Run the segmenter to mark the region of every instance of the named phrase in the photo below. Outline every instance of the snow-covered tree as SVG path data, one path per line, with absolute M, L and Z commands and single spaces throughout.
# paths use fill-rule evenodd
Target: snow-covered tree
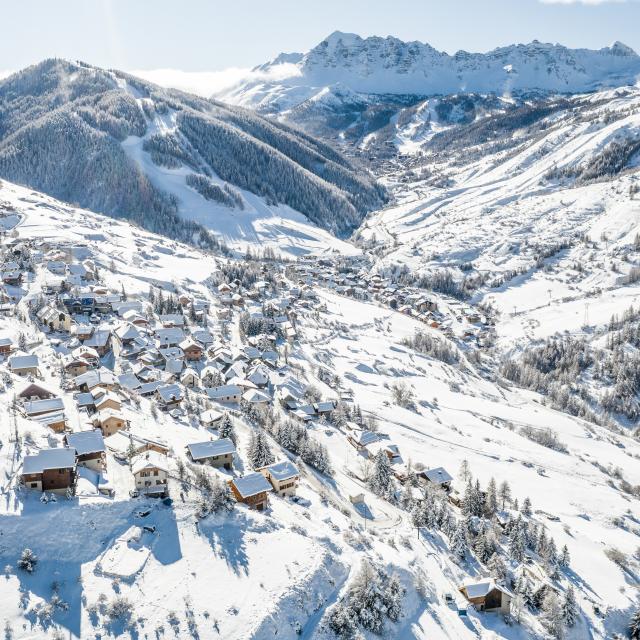
M 562 612 L 562 617 L 564 624 L 568 627 L 573 627 L 577 621 L 578 615 L 578 609 L 573 588 L 570 584 L 564 595 L 561 606 Z
M 220 424 L 218 428 L 218 433 L 220 438 L 227 438 L 231 440 L 236 445 L 236 436 L 234 428 L 233 423 L 229 414 L 226 411 L 220 421 Z
M 511 500 L 511 491 L 509 483 L 505 480 L 500 484 L 499 491 L 499 496 L 501 501 L 502 509 L 504 510 L 506 506 Z
M 530 499 L 527 495 L 525 498 L 523 502 L 521 511 L 524 516 L 529 517 L 531 516 L 532 512 L 532 508 Z
M 493 517 L 498 510 L 498 506 L 497 487 L 495 479 L 492 477 L 489 482 L 487 489 L 485 503 L 485 515 L 489 518 Z
M 525 555 L 525 541 L 524 524 L 520 515 L 519 515 L 517 520 L 513 524 L 509 538 L 509 551 L 510 557 L 518 562 L 523 562 Z
M 375 456 L 372 469 L 367 483 L 369 488 L 377 495 L 383 497 L 389 497 L 392 495 L 394 486 L 392 468 L 388 457 L 383 450 L 379 450 Z
M 639 608 L 632 617 L 630 622 L 629 629 L 629 636 L 631 640 L 640 640 L 640 608 Z
M 405 591 L 396 575 L 389 575 L 380 568 L 374 567 L 368 560 L 364 559 L 357 574 L 349 585 L 342 601 L 332 608 L 328 615 L 328 626 L 339 638 L 353 638 L 358 626 L 377 634 L 383 633 L 386 619 L 396 623 L 402 615 L 402 602 Z
M 29 548 L 25 548 L 22 552 L 20 557 L 17 563 L 18 568 L 22 569 L 28 573 L 32 573 L 34 571 L 38 561 L 38 559 L 34 552 Z
M 565 631 L 562 608 L 558 596 L 553 590 L 549 589 L 546 593 L 542 607 L 542 611 L 541 622 L 549 634 L 555 639 L 560 640 L 564 637 Z
M 249 446 L 248 455 L 249 464 L 254 470 L 271 464 L 273 463 L 275 459 L 268 443 L 267 437 L 262 429 L 257 429 L 252 432 Z
M 465 559 L 468 546 L 467 544 L 466 535 L 464 524 L 460 521 L 454 530 L 451 542 L 451 550 L 458 559 L 463 560 Z

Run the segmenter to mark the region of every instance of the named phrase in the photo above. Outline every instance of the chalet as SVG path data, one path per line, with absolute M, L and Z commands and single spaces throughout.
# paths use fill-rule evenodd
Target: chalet
M 184 354 L 185 359 L 189 361 L 197 361 L 201 359 L 203 355 L 203 350 L 202 346 L 189 337 L 183 341 L 179 345 L 182 350 Z
M 102 432 L 98 429 L 66 434 L 64 441 L 67 446 L 75 450 L 76 454 L 76 462 L 77 466 L 83 466 L 91 469 L 97 472 L 103 472 L 106 468 L 106 451 Z
M 85 345 L 81 345 L 72 351 L 72 356 L 86 361 L 91 365 L 99 365 L 99 355 L 97 351 L 93 348 Z
M 271 484 L 276 494 L 283 497 L 295 496 L 300 477 L 299 471 L 295 465 L 286 459 L 285 461 L 269 465 L 258 470 Z
M 148 451 L 136 457 L 131 462 L 131 470 L 134 477 L 135 486 L 138 491 L 147 495 L 162 497 L 166 496 L 168 491 L 168 480 L 169 468 L 166 456 L 154 451 Z
M 366 450 L 367 447 L 378 440 L 378 435 L 373 432 L 365 430 L 358 431 L 354 431 L 347 436 L 348 441 L 358 450 L 361 451 Z
M 332 401 L 324 401 L 316 403 L 312 404 L 314 411 L 317 415 L 327 417 L 331 415 L 335 408 L 335 403 Z
M 200 383 L 200 379 L 197 372 L 194 369 L 188 368 L 181 373 L 180 377 L 180 381 L 183 386 L 191 388 L 198 387 Z
M 370 458 L 374 458 L 379 451 L 383 451 L 387 456 L 392 465 L 403 465 L 403 460 L 397 445 L 388 442 L 376 441 L 369 444 L 366 448 Z
M 231 470 L 235 453 L 235 447 L 232 441 L 226 438 L 222 438 L 218 440 L 195 443 L 187 445 L 187 451 L 190 458 L 193 462 L 207 464 L 213 467 Z
M 269 373 L 267 369 L 263 365 L 259 365 L 251 370 L 247 375 L 247 379 L 254 384 L 259 388 L 263 388 L 267 386 L 269 382 Z
M 156 391 L 156 395 L 159 403 L 164 409 L 170 410 L 179 406 L 183 399 L 183 392 L 180 386 L 176 384 L 167 385 L 158 387 Z
M 42 413 L 35 416 L 31 416 L 31 419 L 41 425 L 50 429 L 56 433 L 61 433 L 67 429 L 67 420 L 64 411 L 52 411 L 50 412 Z
M 110 391 L 104 391 L 98 387 L 91 392 L 94 399 L 94 406 L 97 411 L 101 411 L 109 409 L 120 412 L 122 403 L 119 397 L 114 393 Z
M 497 584 L 493 578 L 486 578 L 480 581 L 467 583 L 458 589 L 461 594 L 473 605 L 476 610 L 485 612 L 498 611 L 502 613 L 508 614 L 510 610 L 510 604 L 513 596 L 509 590 L 502 586 Z
M 40 377 L 39 362 L 37 355 L 24 355 L 22 356 L 14 356 L 9 359 L 8 365 L 11 372 L 17 375 L 24 377 L 29 376 Z
M 159 316 L 159 320 L 162 325 L 165 329 L 170 328 L 183 327 L 185 324 L 185 319 L 183 314 L 166 314 Z
M 13 342 L 9 337 L 0 338 L 0 357 L 4 357 L 9 356 L 12 350 L 13 346 Z
M 21 479 L 25 487 L 42 491 L 50 491 L 62 494 L 74 486 L 76 471 L 76 451 L 71 448 L 42 449 L 35 455 L 28 455 L 24 457 Z
M 209 427 L 216 425 L 220 422 L 223 416 L 221 412 L 211 409 L 210 409 L 203 412 L 200 416 L 200 424 L 204 426 Z
M 173 328 L 166 328 L 155 331 L 156 341 L 156 348 L 177 346 L 185 340 L 185 335 L 183 330 L 177 326 Z
M 54 394 L 43 386 L 33 383 L 31 383 L 26 385 L 17 396 L 19 400 L 23 401 L 46 400 L 54 397 Z
M 241 477 L 235 478 L 229 481 L 229 485 L 234 496 L 237 501 L 246 504 L 249 508 L 261 511 L 265 509 L 268 503 L 268 493 L 272 490 L 272 486 L 266 478 L 261 473 L 255 472 Z
M 254 405 L 266 405 L 271 402 L 271 398 L 268 394 L 263 391 L 256 389 L 249 389 L 243 393 L 242 398 L 247 403 Z
M 21 283 L 23 278 L 22 273 L 19 269 L 12 269 L 14 270 L 2 271 L 1 276 L 2 282 L 10 286 L 19 286 Z
M 164 371 L 168 374 L 176 378 L 181 375 L 184 368 L 184 362 L 180 359 L 168 359 L 165 363 Z
M 53 412 L 64 412 L 64 405 L 61 398 L 53 397 L 53 398 L 33 400 L 24 403 L 24 412 L 27 417 L 35 417 L 42 414 Z
M 107 354 L 111 349 L 111 342 L 112 338 L 110 330 L 96 330 L 91 337 L 84 342 L 84 346 L 94 348 L 100 357 L 101 357 Z
M 76 388 L 82 391 L 90 391 L 96 387 L 100 387 L 106 390 L 113 390 L 117 385 L 117 380 L 113 374 L 106 369 L 101 369 L 99 370 L 91 370 L 74 378 L 73 382 Z
M 442 467 L 438 467 L 430 470 L 423 471 L 418 474 L 418 478 L 423 481 L 429 483 L 439 486 L 448 491 L 451 487 L 451 484 L 453 480 L 452 476 Z
M 91 417 L 92 424 L 97 427 L 102 431 L 103 436 L 108 437 L 127 426 L 127 421 L 121 413 L 112 409 L 107 409 L 98 412 Z
M 87 360 L 75 357 L 71 354 L 68 354 L 63 357 L 63 366 L 66 373 L 74 377 L 81 375 L 87 372 L 91 366 Z
M 70 314 L 65 311 L 63 311 L 52 306 L 45 306 L 36 313 L 37 317 L 40 322 L 51 331 L 64 331 L 69 332 L 72 323 Z
M 116 458 L 123 460 L 127 459 L 130 452 L 133 451 L 135 456 L 149 451 L 153 451 L 166 456 L 169 452 L 169 448 L 164 442 L 134 435 L 125 430 L 121 430 L 106 439 L 105 442 L 106 447 L 111 451 Z
M 208 397 L 212 400 L 223 403 L 235 403 L 239 402 L 242 396 L 243 389 L 239 386 L 235 385 L 221 385 L 223 386 L 214 387 L 205 389 Z

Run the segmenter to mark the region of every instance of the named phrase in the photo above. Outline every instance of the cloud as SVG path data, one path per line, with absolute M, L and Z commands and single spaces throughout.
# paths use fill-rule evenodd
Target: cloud
M 226 91 L 241 83 L 252 81 L 277 81 L 299 75 L 299 69 L 293 64 L 286 63 L 273 66 L 263 71 L 254 71 L 250 69 L 234 67 L 219 71 L 203 72 L 186 71 L 175 69 L 130 70 L 131 74 L 167 88 L 174 88 L 207 97 Z
M 606 4 L 618 4 L 635 3 L 640 0 L 538 0 L 544 4 L 553 4 L 572 5 L 576 4 L 585 5 L 590 5 L 592 6 Z

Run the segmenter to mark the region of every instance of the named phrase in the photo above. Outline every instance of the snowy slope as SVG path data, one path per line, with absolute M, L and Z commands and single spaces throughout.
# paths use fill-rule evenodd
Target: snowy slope
M 328 638 L 321 616 L 336 601 L 364 556 L 397 572 L 406 590 L 403 619 L 388 629 L 392 637 L 470 640 L 476 637 L 524 638 L 541 631 L 536 617 L 526 615 L 521 626 L 508 627 L 500 616 L 471 613 L 465 621 L 444 600 L 444 595 L 481 570 L 475 563 L 461 565 L 449 554 L 446 537 L 425 530 L 418 539 L 407 513 L 371 494 L 360 478 L 363 462 L 339 428 L 317 422 L 309 427 L 313 437 L 326 444 L 336 474 L 331 480 L 308 468 L 303 474 L 300 504 L 273 499 L 268 514 L 255 514 L 238 507 L 233 514 L 196 521 L 193 491 L 180 498 L 179 484 L 172 485 L 173 508 L 129 497 L 132 482 L 127 468 L 108 455 L 109 480 L 116 490 L 114 499 L 90 493 L 45 504 L 15 485 L 23 455 L 60 439 L 25 418 L 11 415 L 9 402 L 0 403 L 0 465 L 3 469 L 0 556 L 8 577 L 0 582 L 0 612 L 16 639 L 48 637 L 56 629 L 77 638 L 100 632 L 108 637 L 140 630 L 212 638 L 269 638 L 278 630 L 278 637 Z M 418 354 L 401 343 L 423 325 L 401 314 L 370 303 L 356 302 L 319 288 L 318 315 L 298 309 L 300 339 L 290 348 L 290 368 L 329 397 L 336 392 L 316 378 L 317 365 L 328 367 L 345 381 L 366 416 L 376 416 L 381 434 L 399 447 L 406 461 L 444 467 L 455 474 L 463 458 L 484 485 L 492 477 L 509 480 L 515 498 L 530 497 L 539 522 L 560 546 L 567 543 L 572 557 L 571 579 L 583 616 L 571 637 L 605 638 L 619 628 L 636 596 L 625 575 L 602 551 L 613 546 L 632 557 L 637 545 L 638 506 L 610 482 L 604 467 L 620 467 L 630 482 L 640 483 L 636 459 L 640 454 L 638 442 L 547 408 L 531 393 L 498 385 L 478 376 L 468 362 L 457 368 Z M 124 287 L 132 300 L 145 297 L 150 283 L 207 297 L 212 295 L 205 281 L 216 268 L 216 261 L 192 249 L 4 182 L 0 197 L 12 214 L 2 219 L 6 230 L 16 229 L 21 239 L 85 244 L 113 291 Z M 123 409 L 134 434 L 167 440 L 173 469 L 187 443 L 210 437 L 205 429 L 164 414 L 152 418 L 149 400 L 143 399 L 139 408 L 125 401 Z M 45 384 L 63 397 L 73 430 L 84 428 L 72 396 L 59 387 L 54 354 L 59 347 L 32 325 L 7 317 L 0 319 L 0 336 L 25 332 L 45 365 Z M 552 452 L 517 433 L 524 426 L 553 429 L 567 446 L 568 453 Z M 393 406 L 389 386 L 400 379 L 412 387 L 417 401 L 415 411 Z M 118 593 L 136 604 L 134 619 L 125 627 L 106 613 Z M 15 569 L 18 552 L 27 544 L 39 555 L 39 566 L 32 576 Z M 365 520 L 349 501 L 350 495 L 365 492 L 369 515 Z M 240 451 L 245 452 L 251 428 L 240 418 L 236 423 Z M 36 296 L 47 276 L 38 268 L 28 293 Z M 612 516 L 620 516 L 630 526 L 614 526 Z M 11 436 L 16 426 L 23 444 L 19 447 Z M 427 582 L 421 595 L 415 590 L 418 579 Z M 212 319 L 210 329 L 219 337 L 220 326 Z M 545 512 L 559 517 L 558 521 L 547 520 Z M 594 607 L 608 615 L 601 620 Z

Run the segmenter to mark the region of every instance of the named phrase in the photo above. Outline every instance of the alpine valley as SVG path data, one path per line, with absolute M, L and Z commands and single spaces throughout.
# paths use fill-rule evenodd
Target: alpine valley
M 215 96 L 196 96 L 119 71 L 51 58 L 0 80 L 0 566 L 0 617 L 6 638 L 269 639 L 607 639 L 640 638 L 640 56 L 621 42 L 595 51 L 533 41 L 479 53 L 445 54 L 424 43 L 336 32 L 306 53 L 283 53 Z

